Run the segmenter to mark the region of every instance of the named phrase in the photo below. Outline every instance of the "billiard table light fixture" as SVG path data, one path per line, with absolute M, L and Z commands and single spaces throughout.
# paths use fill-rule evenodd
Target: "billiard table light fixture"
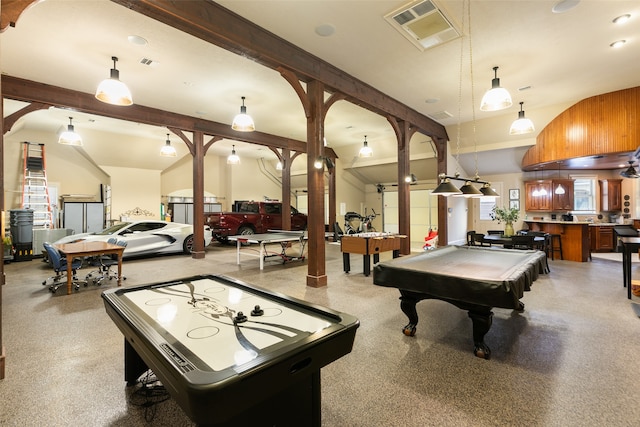
M 473 178 L 468 178 L 460 177 L 457 173 L 453 176 L 448 176 L 443 173 L 439 175 L 440 183 L 432 192 L 432 194 L 448 197 L 449 196 L 477 197 L 497 197 L 500 195 L 491 188 L 491 182 L 480 180 L 477 175 Z M 464 185 L 459 189 L 450 181 L 453 180 L 463 181 Z M 472 184 L 482 184 L 479 190 Z

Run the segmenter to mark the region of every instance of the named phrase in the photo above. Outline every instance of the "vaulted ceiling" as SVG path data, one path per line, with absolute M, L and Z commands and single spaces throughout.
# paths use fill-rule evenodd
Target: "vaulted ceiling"
M 523 152 L 534 142 L 536 133 L 518 137 L 508 135 L 509 124 L 516 118 L 520 100 L 539 131 L 558 113 L 583 98 L 640 84 L 638 69 L 640 62 L 640 4 L 636 1 L 583 1 L 564 13 L 553 13 L 555 1 L 471 1 L 471 37 L 465 37 L 463 72 L 460 78 L 460 38 L 422 52 L 383 18 L 408 2 L 400 1 L 218 1 L 221 5 L 368 84 L 422 114 L 446 126 L 455 151 L 457 144 L 457 121 L 461 120 L 460 164 L 471 173 L 477 167 L 482 175 L 518 171 Z M 136 104 L 229 124 L 245 95 L 247 108 L 261 132 L 304 141 L 306 137 L 306 121 L 297 96 L 279 73 L 241 55 L 229 52 L 110 1 L 49 0 L 33 4 L 15 24 L 0 35 L 1 73 L 92 94 L 99 81 L 108 76 L 112 56 L 117 56 L 121 79 L 130 86 Z M 83 149 L 97 164 L 164 169 L 173 161 L 155 155 L 166 140 L 166 128 L 124 122 L 58 108 L 31 113 L 16 124 L 14 131 L 28 127 L 55 134 L 73 114 L 76 128 L 86 140 Z M 346 101 L 339 101 L 330 110 L 325 123 L 325 137 L 344 165 L 366 183 L 395 181 L 396 136 L 385 118 Z M 498 77 L 515 99 L 511 109 L 495 112 L 479 112 L 477 104 L 493 78 L 493 66 L 499 66 Z M 432 142 L 418 133 L 411 142 L 412 168 L 420 180 L 435 178 Z M 275 156 L 268 149 L 227 139 L 214 144 L 209 153 L 226 156 L 234 143 L 240 155 L 258 157 L 275 162 Z M 433 1 L 460 28 L 464 9 L 462 1 Z M 366 160 L 356 157 L 365 135 L 375 157 Z M 633 18 L 624 26 L 613 25 L 612 19 L 628 12 Z M 5 100 L 5 116 L 25 105 Z M 472 41 L 473 77 L 468 70 L 468 40 Z M 618 39 L 628 40 L 622 49 L 613 49 L 608 45 Z M 185 147 L 171 136 L 181 156 L 188 155 Z M 140 155 L 131 155 L 132 141 Z M 476 138 L 469 132 L 476 126 Z M 137 44 L 142 37 L 147 44 Z

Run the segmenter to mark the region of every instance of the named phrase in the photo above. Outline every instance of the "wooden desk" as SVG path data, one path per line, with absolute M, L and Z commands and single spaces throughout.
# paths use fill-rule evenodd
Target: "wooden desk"
M 379 252 L 393 251 L 393 258 L 397 258 L 400 253 L 401 240 L 407 236 L 401 235 L 396 235 L 372 232 L 374 233 L 362 233 L 350 235 L 343 235 L 341 239 L 341 250 L 343 254 L 343 265 L 344 271 L 348 273 L 350 270 L 350 253 L 362 254 L 364 263 L 363 272 L 364 276 L 369 276 L 371 268 L 371 254 L 374 258 L 374 264 L 379 262 Z
M 72 288 L 72 263 L 74 258 L 79 257 L 116 254 L 118 258 L 118 286 L 121 286 L 122 268 L 122 260 L 125 247 L 110 243 L 93 241 L 94 242 L 85 241 L 79 242 L 54 245 L 66 258 L 67 262 L 67 294 L 71 294 Z

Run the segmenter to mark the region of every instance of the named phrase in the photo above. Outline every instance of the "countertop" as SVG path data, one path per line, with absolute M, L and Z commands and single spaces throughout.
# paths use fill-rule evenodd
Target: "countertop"
M 541 220 L 525 219 L 524 222 L 537 223 L 561 224 L 574 224 L 578 225 L 581 224 L 585 224 L 591 226 L 631 226 L 634 224 L 624 224 L 605 222 L 578 221 L 573 221 L 551 220 Z

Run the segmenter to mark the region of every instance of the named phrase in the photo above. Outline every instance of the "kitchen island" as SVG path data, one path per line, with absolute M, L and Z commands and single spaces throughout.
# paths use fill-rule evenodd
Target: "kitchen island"
M 527 228 L 532 231 L 540 231 L 554 235 L 559 235 L 562 243 L 563 260 L 567 260 L 581 262 L 587 262 L 589 258 L 590 248 L 590 243 L 589 222 L 585 221 L 576 222 L 572 221 L 543 220 L 525 220 L 524 223 Z

